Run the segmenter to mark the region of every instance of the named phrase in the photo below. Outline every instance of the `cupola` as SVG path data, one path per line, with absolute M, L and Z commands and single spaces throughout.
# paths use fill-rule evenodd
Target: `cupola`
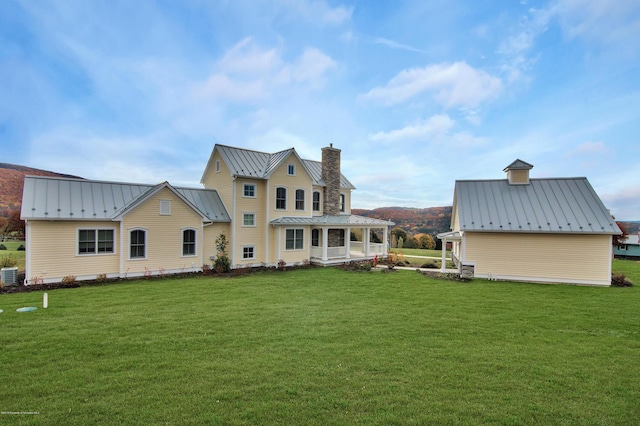
M 529 172 L 534 166 L 519 159 L 515 160 L 502 171 L 507 172 L 507 178 L 510 185 L 526 185 L 530 183 Z

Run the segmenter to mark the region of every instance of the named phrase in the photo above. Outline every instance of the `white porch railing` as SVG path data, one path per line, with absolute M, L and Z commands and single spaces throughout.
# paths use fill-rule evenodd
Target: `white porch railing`
M 347 249 L 345 245 L 340 247 L 327 247 L 327 259 L 332 259 L 347 258 Z M 352 256 L 360 257 L 364 256 L 363 242 L 352 241 L 350 244 L 350 251 Z M 369 253 L 371 256 L 378 255 L 382 255 L 386 254 L 384 244 L 379 243 L 369 244 Z M 321 247 L 311 246 L 311 257 L 313 258 L 322 259 L 323 253 L 323 248 Z

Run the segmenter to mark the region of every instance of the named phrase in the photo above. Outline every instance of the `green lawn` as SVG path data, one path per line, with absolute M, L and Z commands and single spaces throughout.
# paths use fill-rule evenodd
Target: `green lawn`
M 0 258 L 11 256 L 17 260 L 17 265 L 19 272 L 25 272 L 25 251 L 17 251 L 17 249 L 20 245 L 24 245 L 26 243 L 23 241 L 14 241 L 8 242 L 2 242 L 8 250 L 0 250 Z
M 164 279 L 49 291 L 49 309 L 41 308 L 42 292 L 0 295 L 0 365 L 0 412 L 39 412 L 35 415 L 0 414 L 0 422 L 15 424 L 309 424 L 314 425 L 387 424 L 635 424 L 640 416 L 640 326 L 637 319 L 640 302 L 640 267 L 637 262 L 614 261 L 615 270 L 623 270 L 639 287 L 605 288 L 478 281 L 463 283 L 431 279 L 412 271 L 348 272 L 332 268 L 260 273 L 231 278 Z M 38 306 L 34 313 L 16 313 L 21 306 Z
M 440 250 L 413 249 L 406 248 L 394 248 L 390 250 L 395 253 L 401 253 L 407 256 L 422 256 L 435 257 L 442 258 L 442 251 Z M 450 251 L 447 251 L 447 258 L 450 258 Z

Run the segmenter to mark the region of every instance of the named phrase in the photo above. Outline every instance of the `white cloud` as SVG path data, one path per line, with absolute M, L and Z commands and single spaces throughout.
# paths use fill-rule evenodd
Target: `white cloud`
M 369 137 L 374 141 L 392 143 L 408 140 L 440 139 L 454 127 L 455 123 L 449 116 L 445 114 L 432 116 L 428 119 L 406 126 L 403 128 L 386 132 L 378 132 Z
M 333 25 L 340 25 L 351 19 L 353 11 L 353 7 L 348 8 L 341 6 L 331 9 L 326 9 L 322 15 L 322 19 L 325 23 Z
M 580 145 L 573 151 L 569 153 L 570 156 L 575 155 L 598 155 L 607 154 L 608 151 L 604 143 L 601 141 L 593 142 L 595 141 L 589 141 Z
M 337 63 L 330 57 L 318 49 L 309 47 L 297 58 L 292 62 L 288 63 L 283 60 L 281 52 L 276 48 L 263 49 L 256 45 L 251 38 L 245 38 L 239 42 L 226 52 L 221 60 L 214 65 L 214 72 L 203 82 L 195 85 L 194 94 L 196 98 L 207 99 L 220 99 L 239 103 L 244 102 L 253 102 L 267 98 L 277 88 L 292 84 L 303 84 L 313 88 L 321 86 L 328 71 L 337 67 Z
M 374 38 L 374 44 L 381 44 L 394 49 L 404 50 L 421 53 L 425 51 L 422 50 L 409 45 L 404 44 L 385 38 L 379 37 Z
M 500 79 L 489 74 L 484 71 L 473 68 L 465 62 L 458 62 L 451 64 L 441 64 L 433 65 L 422 68 L 413 68 L 401 71 L 384 86 L 371 89 L 368 93 L 360 96 L 360 100 L 370 100 L 389 105 L 399 104 L 426 92 L 434 92 L 434 99 L 446 108 L 459 107 L 475 107 L 482 103 L 494 98 L 499 95 L 502 89 L 502 83 Z
M 636 0 L 618 0 L 613 3 L 609 0 L 558 0 L 557 8 L 560 21 L 565 32 L 571 38 L 578 37 L 605 44 L 622 43 L 628 43 L 627 48 L 637 47 L 637 41 L 640 36 L 640 3 Z

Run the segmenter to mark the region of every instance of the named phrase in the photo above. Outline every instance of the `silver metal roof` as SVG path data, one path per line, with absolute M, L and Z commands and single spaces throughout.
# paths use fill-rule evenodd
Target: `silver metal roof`
M 223 145 L 216 144 L 214 149 L 217 149 L 225 163 L 233 175 L 265 179 L 291 155 L 295 156 L 299 159 L 310 176 L 316 185 L 325 186 L 321 176 L 321 162 L 301 159 L 293 148 L 282 151 L 272 154 Z M 349 180 L 341 173 L 341 188 L 348 189 L 356 189 Z
M 640 241 L 640 236 L 638 235 L 628 235 L 626 239 L 624 240 L 624 244 L 633 245 L 638 245 L 640 244 L 639 239 Z
M 326 215 L 310 217 L 282 217 L 275 219 L 270 222 L 273 225 L 302 225 L 325 226 L 393 226 L 394 222 L 355 215 L 343 214 L 345 215 Z
M 216 190 L 204 189 L 176 188 L 166 183 L 158 185 L 152 185 L 63 178 L 58 178 L 35 176 L 25 176 L 24 184 L 21 217 L 25 219 L 72 220 L 113 220 L 145 198 L 151 193 L 159 188 L 166 186 L 170 188 L 190 203 L 194 209 L 210 222 L 229 222 L 230 218 Z
M 529 170 L 533 168 L 534 166 L 526 162 L 519 159 L 517 159 L 514 161 L 506 167 L 505 167 L 503 171 L 512 170 Z
M 532 179 L 528 185 L 510 185 L 507 180 L 463 180 L 455 182 L 454 202 L 457 206 L 461 231 L 485 231 L 561 233 L 619 234 L 620 230 L 612 217 L 585 177 L 572 178 Z

